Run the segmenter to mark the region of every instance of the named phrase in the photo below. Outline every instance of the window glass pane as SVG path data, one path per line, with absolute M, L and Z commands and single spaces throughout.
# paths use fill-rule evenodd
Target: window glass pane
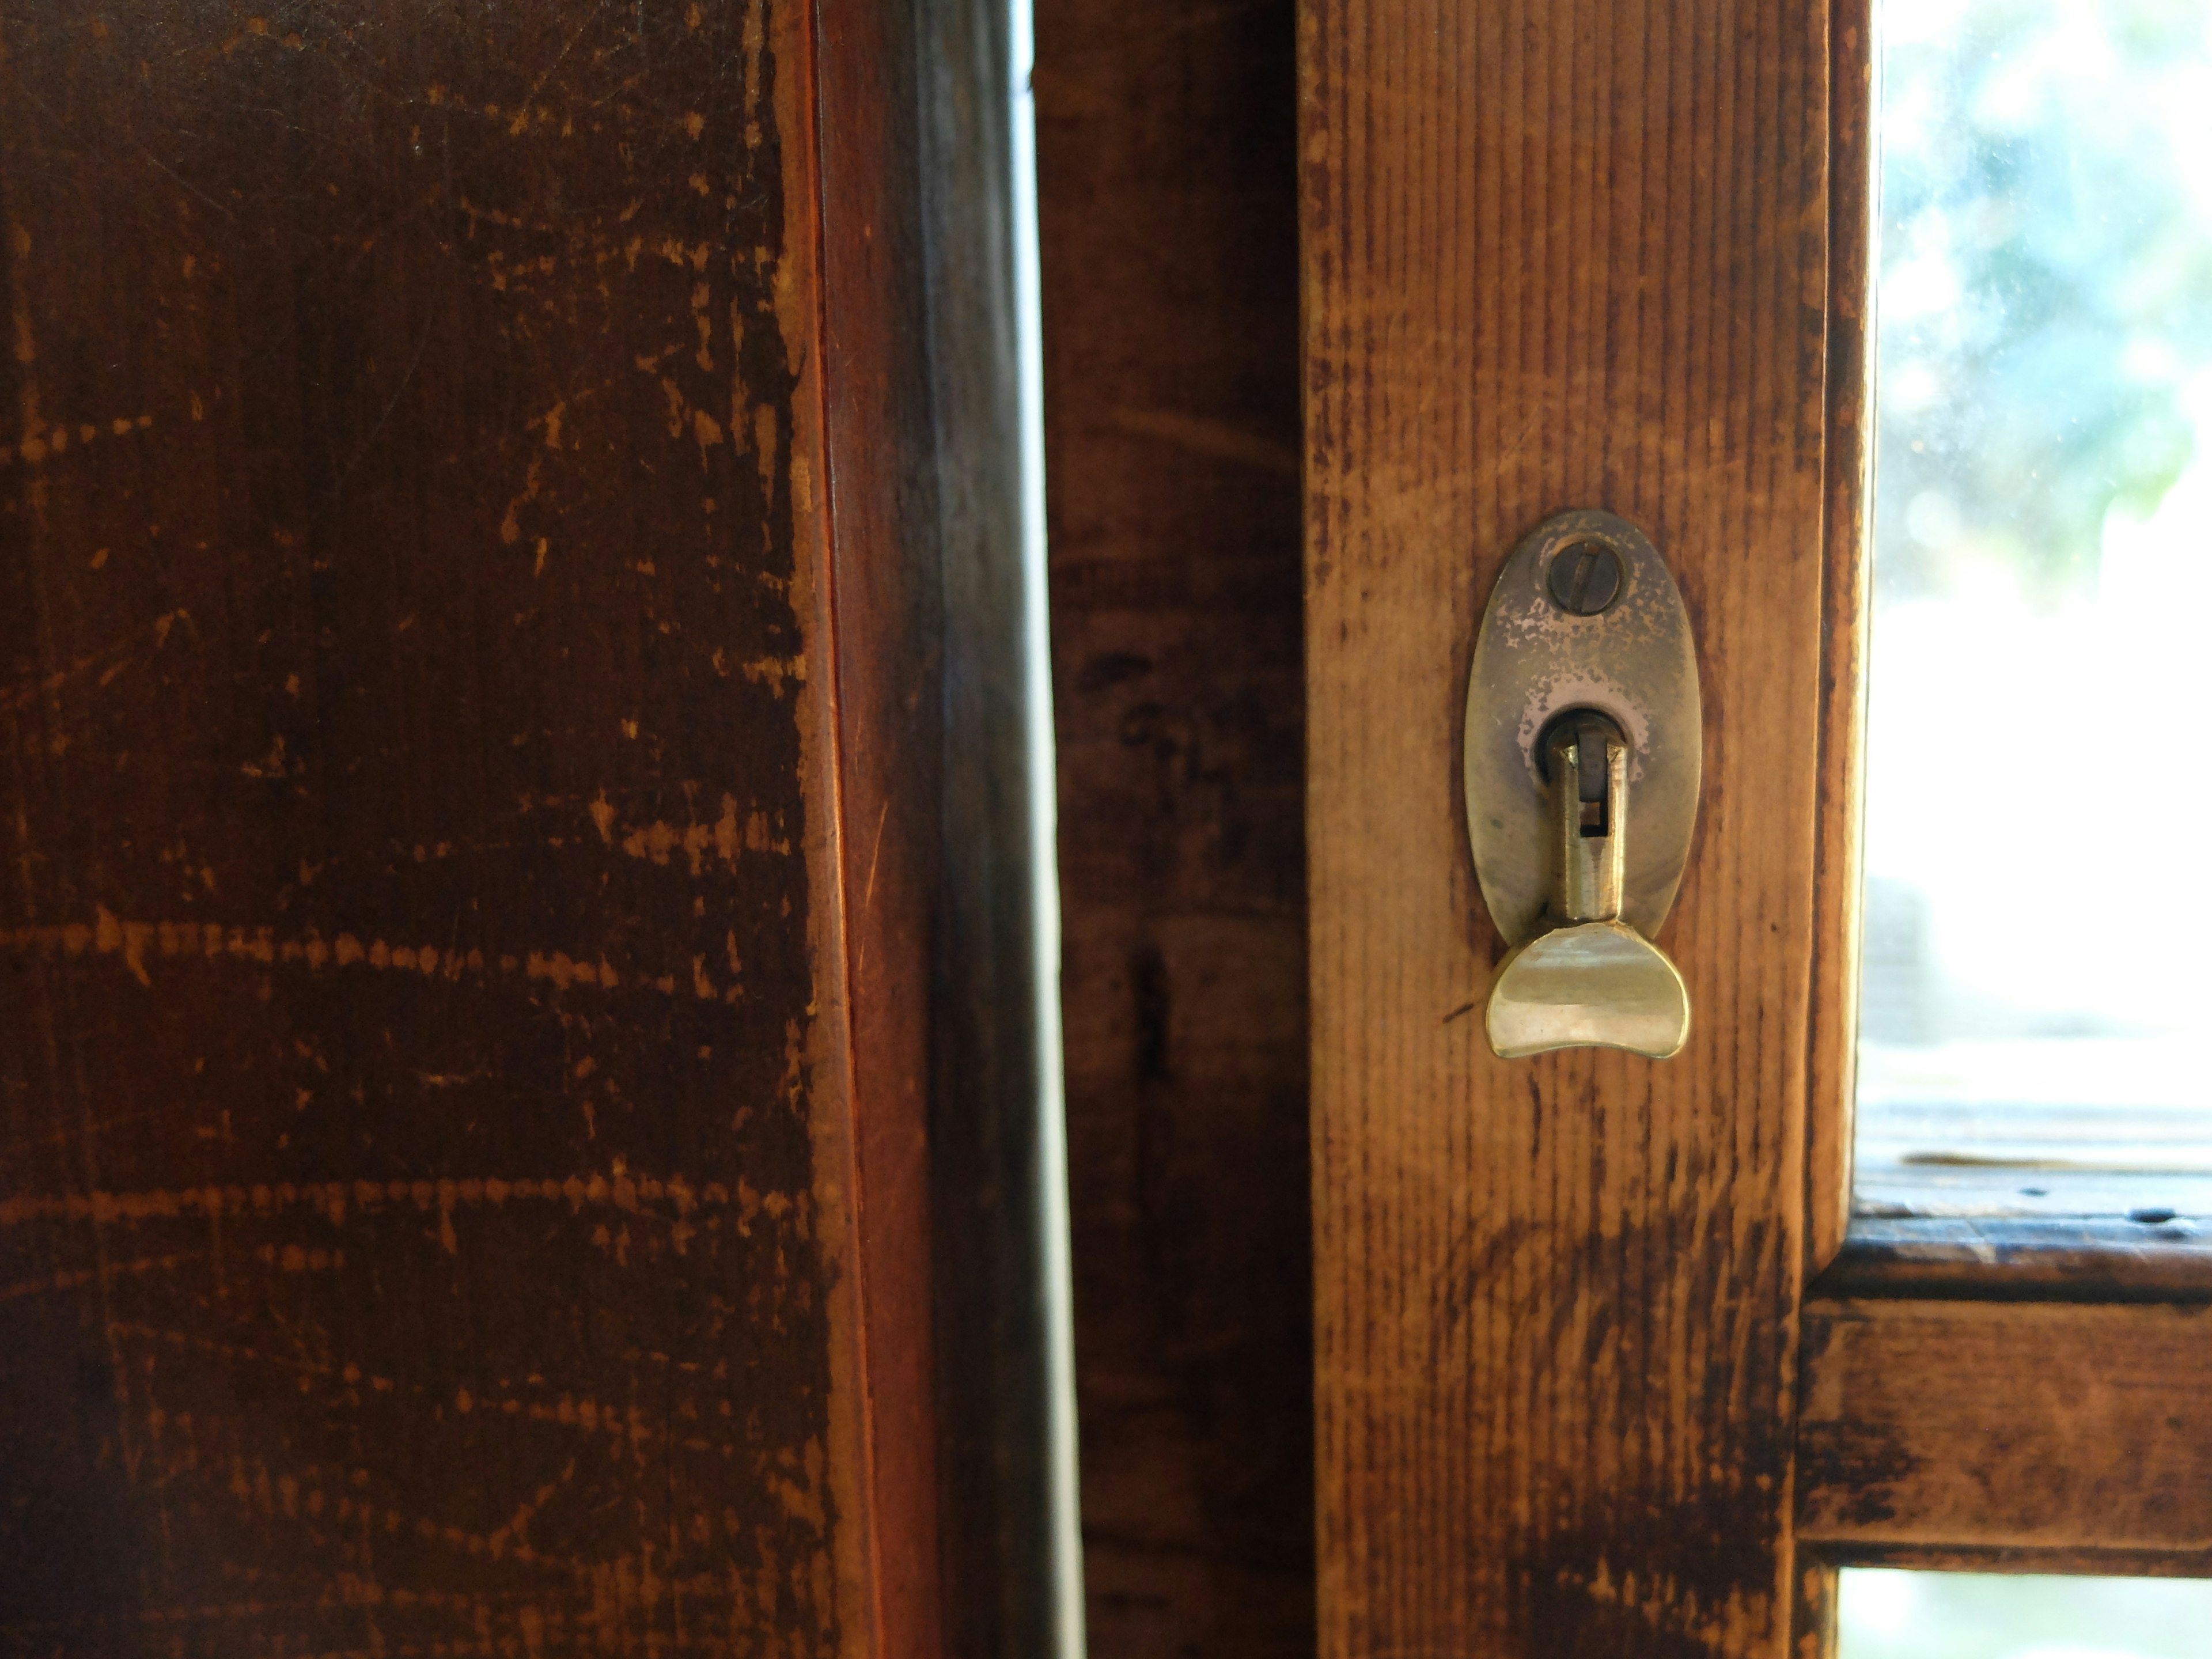
M 1885 1570 L 1848 1570 L 1840 1574 L 1838 1659 L 2203 1659 L 2212 1649 L 2212 1580 L 2069 1577 L 1912 1572 Z
M 2189 0 L 1894 0 L 1882 7 L 1875 609 L 1871 624 L 1860 1102 L 1862 1201 L 1904 1160 L 1941 1171 L 1943 1154 L 2009 1149 L 2118 1175 L 2144 1168 L 2188 1170 L 2212 1191 L 2212 943 L 2203 933 L 2199 842 L 2212 807 L 2204 665 L 2212 657 L 2212 6 Z M 2037 1182 L 1953 1168 L 1960 1207 L 2038 1210 Z M 2126 1181 L 2097 1204 L 2125 1208 Z

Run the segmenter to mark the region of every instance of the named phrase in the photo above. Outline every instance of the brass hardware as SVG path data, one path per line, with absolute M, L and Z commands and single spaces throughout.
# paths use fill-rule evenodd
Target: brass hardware
M 1574 1046 L 1614 1047 L 1661 1059 L 1680 1051 L 1689 1027 L 1686 989 L 1673 963 L 1648 939 L 1666 917 L 1686 862 L 1700 777 L 1701 710 L 1687 616 L 1671 576 L 1647 538 L 1613 514 L 1588 511 L 1559 514 L 1525 538 L 1506 562 L 1486 613 L 1469 682 L 1465 747 L 1466 802 L 1479 878 L 1498 931 L 1516 947 L 1494 980 L 1486 1024 L 1493 1050 L 1509 1059 Z M 1633 786 L 1635 834 L 1628 832 Z
M 1485 1024 L 1494 1052 L 1510 1060 L 1575 1045 L 1614 1047 L 1664 1060 L 1679 1051 L 1686 1037 L 1689 1013 L 1686 987 L 1670 959 L 1620 919 L 1627 817 L 1627 746 L 1616 725 L 1596 712 L 1581 709 L 1555 722 L 1547 738 L 1559 854 L 1552 912 L 1557 924 L 1519 948 L 1503 963 L 1492 989 Z
M 1552 598 L 1561 609 L 1577 617 L 1601 614 L 1617 594 L 1621 579 L 1619 555 L 1601 543 L 1585 542 L 1570 547 L 1553 557 L 1547 585 Z

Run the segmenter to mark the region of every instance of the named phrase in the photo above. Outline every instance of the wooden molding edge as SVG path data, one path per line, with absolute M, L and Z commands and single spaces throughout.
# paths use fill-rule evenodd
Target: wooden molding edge
M 842 975 L 840 994 L 847 1113 L 842 1213 L 853 1279 L 827 1291 L 852 1297 L 856 1395 L 838 1406 L 853 1474 L 838 1559 L 869 1627 L 840 1631 L 839 1650 L 857 1659 L 935 1659 L 945 1650 L 940 1561 L 928 1126 L 933 907 L 940 863 L 941 596 L 917 144 L 917 64 L 912 9 L 896 0 L 811 0 L 806 64 L 810 127 L 793 126 L 793 143 L 812 143 L 815 197 L 805 204 L 816 234 L 820 473 L 801 487 L 823 538 L 834 854 L 832 926 Z
M 1820 740 L 1812 994 L 1808 1076 L 1807 1276 L 1816 1276 L 1842 1249 L 1850 1219 L 1855 1079 L 1858 1011 L 1866 633 L 1873 497 L 1874 235 L 1878 184 L 1872 123 L 1879 90 L 1870 0 L 1832 0 L 1829 143 L 1830 257 L 1827 289 Z
M 2212 1577 L 2212 1552 L 2044 1548 L 1856 1545 L 1845 1543 L 1805 1548 L 1806 1572 L 1832 1576 L 1843 1568 L 1876 1568 L 1930 1571 L 2058 1576 L 2154 1577 Z
M 2152 1224 L 2119 1217 L 2051 1219 L 1990 1217 L 1875 1218 L 1856 1218 L 1840 1252 L 1813 1285 L 1813 1294 L 1832 1298 L 1890 1297 L 2020 1303 L 2212 1303 L 2212 1239 L 2186 1219 Z

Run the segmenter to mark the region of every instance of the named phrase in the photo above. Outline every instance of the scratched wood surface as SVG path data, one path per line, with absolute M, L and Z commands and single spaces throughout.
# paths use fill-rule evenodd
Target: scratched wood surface
M 867 1455 L 854 1181 L 866 1176 L 840 946 L 872 926 L 842 909 L 829 710 L 819 335 L 815 216 L 809 13 L 792 4 L 118 5 L 0 4 L 0 659 L 9 878 L 0 902 L 0 1653 L 100 1655 L 864 1651 L 917 1606 L 861 1535 L 927 1473 Z M 907 1029 L 881 1018 L 872 1062 L 881 1074 Z
M 1068 1127 L 1086 1602 L 1093 1659 L 1310 1655 L 1313 1646 L 1310 1359 L 1304 1015 L 1294 25 L 1291 0 L 1199 9 L 1152 0 L 1046 0 L 1036 8 L 1036 101 Z
M 1948 1565 L 2108 1572 L 2212 1571 L 2212 1308 L 1862 1299 L 1808 1304 L 1805 1322 L 1805 1376 L 1800 1443 L 1800 1529 L 1811 1543 L 1850 1559 L 1907 1560 L 1912 1551 L 1948 1554 Z
M 1306 0 L 1301 10 L 1308 516 L 1308 650 L 1321 1652 L 1326 1655 L 1772 1655 L 1789 1638 L 1795 1313 L 1804 1236 L 1804 1123 L 1820 700 L 1828 17 L 1820 0 L 1596 0 L 1458 7 L 1426 0 Z M 1469 865 L 1455 766 L 1468 660 L 1489 584 L 1516 538 L 1551 513 L 1582 506 L 1617 511 L 1650 532 L 1682 584 L 1698 645 L 1706 720 L 1703 805 L 1686 886 L 1661 939 L 1686 976 L 1694 1017 L 1687 1048 L 1666 1064 L 1589 1051 L 1509 1064 L 1489 1056 L 1479 1012 L 1499 953 Z

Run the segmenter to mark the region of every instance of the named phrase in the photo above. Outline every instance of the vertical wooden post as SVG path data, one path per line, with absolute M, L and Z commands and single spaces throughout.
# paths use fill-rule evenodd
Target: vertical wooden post
M 1302 31 L 1308 515 L 1308 647 L 1321 1644 L 1324 1655 L 1777 1655 L 1790 1633 L 1791 1389 L 1803 1239 L 1806 1075 L 1819 720 L 1829 27 L 1822 0 L 1574 0 L 1462 7 L 1431 0 L 1305 0 Z M 1705 799 L 1688 878 L 1662 939 L 1690 983 L 1694 1024 L 1686 1051 L 1664 1064 L 1588 1051 L 1505 1064 L 1483 1045 L 1481 1007 L 1498 951 L 1469 865 L 1455 765 L 1467 660 L 1492 577 L 1517 537 L 1552 512 L 1584 506 L 1622 514 L 1651 534 L 1681 582 L 1698 635 L 1707 720 Z

